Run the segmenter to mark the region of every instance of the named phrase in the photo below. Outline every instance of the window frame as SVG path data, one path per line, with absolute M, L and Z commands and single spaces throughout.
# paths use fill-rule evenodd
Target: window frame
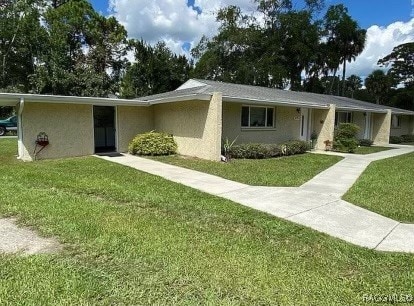
M 240 124 L 242 129 L 258 129 L 262 130 L 267 129 L 275 129 L 276 107 L 272 106 L 267 106 L 247 105 L 242 105 L 241 109 Z M 264 119 L 265 125 L 263 126 L 252 126 L 251 123 L 251 108 L 256 108 L 265 109 Z M 246 126 L 243 125 L 243 108 L 248 108 L 248 125 Z M 272 116 L 272 125 L 270 126 L 266 125 L 268 124 L 268 110 L 271 109 L 273 113 Z
M 335 116 L 335 127 L 337 127 L 342 123 L 353 123 L 353 112 L 351 111 L 336 111 Z M 346 122 L 339 122 L 339 114 L 346 114 L 347 120 Z M 349 117 L 349 122 L 348 120 Z
M 391 127 L 394 129 L 400 129 L 401 127 L 401 115 L 393 114 L 391 118 Z M 397 123 L 397 125 L 394 124 L 396 119 Z

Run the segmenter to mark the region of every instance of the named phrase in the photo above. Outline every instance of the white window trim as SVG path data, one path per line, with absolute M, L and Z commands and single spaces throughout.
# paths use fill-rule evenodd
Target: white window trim
M 241 112 L 241 116 L 242 114 L 243 107 L 247 107 L 249 108 L 248 125 L 249 126 L 242 126 L 240 121 L 241 129 L 244 130 L 274 130 L 276 129 L 275 124 L 276 111 L 276 107 L 268 106 L 245 105 L 244 105 L 242 105 Z M 250 109 L 253 108 L 262 108 L 266 109 L 265 118 L 265 126 L 250 126 Z M 271 126 L 267 126 L 267 109 L 273 109 L 273 125 Z
M 335 127 L 337 127 L 340 125 L 338 124 L 345 123 L 353 123 L 353 121 L 354 117 L 353 112 L 349 111 L 336 111 L 335 115 Z M 350 114 L 350 122 L 339 122 L 339 114 L 342 113 Z M 337 117 L 336 116 L 338 115 L 338 120 L 336 120 Z
M 391 124 L 391 128 L 396 129 L 401 129 L 401 117 L 402 119 L 401 115 L 394 115 L 396 114 L 392 115 Z M 397 121 L 397 125 L 394 125 L 394 117 Z

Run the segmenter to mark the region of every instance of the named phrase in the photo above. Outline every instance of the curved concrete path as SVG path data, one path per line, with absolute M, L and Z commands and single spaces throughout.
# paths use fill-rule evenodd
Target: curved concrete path
M 414 224 L 404 224 L 341 200 L 342 195 L 350 188 L 369 164 L 373 161 L 414 152 L 414 146 L 393 145 L 396 149 L 365 155 L 341 154 L 345 158 L 333 166 L 322 172 L 300 187 L 271 187 L 251 186 L 204 173 L 175 166 L 148 159 L 126 154 L 115 156 L 97 156 L 103 159 L 124 165 L 174 181 L 210 194 L 222 197 L 238 203 L 270 214 L 308 227 L 357 245 L 377 250 L 414 253 Z

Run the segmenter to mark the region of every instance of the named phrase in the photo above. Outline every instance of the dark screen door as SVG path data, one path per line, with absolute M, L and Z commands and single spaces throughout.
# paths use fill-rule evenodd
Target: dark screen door
M 94 106 L 93 110 L 94 112 L 94 127 L 95 149 L 95 153 L 107 152 L 116 151 L 115 132 L 115 108 L 112 106 Z

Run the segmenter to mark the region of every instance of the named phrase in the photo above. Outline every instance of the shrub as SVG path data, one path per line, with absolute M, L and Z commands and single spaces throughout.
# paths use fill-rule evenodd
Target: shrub
M 283 155 L 292 155 L 305 153 L 309 149 L 309 145 L 307 142 L 298 140 L 292 140 L 280 145 L 272 144 L 250 143 L 241 144 L 235 145 L 231 148 L 230 153 L 231 158 L 247 159 L 262 159 L 275 157 L 279 157 Z
M 414 142 L 414 135 L 403 135 L 401 136 L 402 142 Z
M 397 136 L 390 136 L 389 141 L 392 144 L 398 144 L 402 143 L 403 139 L 401 137 Z
M 350 123 L 341 123 L 335 132 L 334 143 L 334 149 L 338 151 L 343 152 L 353 153 L 357 147 L 359 142 L 356 137 L 359 131 L 359 127 L 357 125 Z
M 360 139 L 359 141 L 359 145 L 362 146 L 368 147 L 372 146 L 373 142 L 372 140 L 368 139 Z
M 305 141 L 297 140 L 292 140 L 280 145 L 282 146 L 284 150 L 283 149 L 285 155 L 293 155 L 306 153 L 310 148 L 309 143 Z
M 177 150 L 177 145 L 172 135 L 160 132 L 151 131 L 143 134 L 138 134 L 130 143 L 128 148 L 130 153 L 136 155 L 149 155 L 154 156 L 175 154 Z
M 281 152 L 280 148 L 276 145 L 271 144 L 251 143 L 241 144 L 235 145 L 231 148 L 230 153 L 231 158 L 247 159 L 261 159 L 274 157 L 281 156 Z

